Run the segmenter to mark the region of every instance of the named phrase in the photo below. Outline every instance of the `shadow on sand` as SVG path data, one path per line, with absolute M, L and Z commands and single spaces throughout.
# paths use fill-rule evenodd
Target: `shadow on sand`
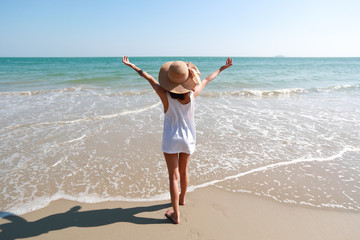
M 151 212 L 160 210 L 171 206 L 170 202 L 166 204 L 162 204 L 144 207 L 138 207 L 123 209 L 124 208 L 104 209 L 84 211 L 78 211 L 82 208 L 79 206 L 75 206 L 68 211 L 63 213 L 54 214 L 32 222 L 29 222 L 20 216 L 14 215 L 8 215 L 2 218 L 9 220 L 11 222 L 0 225 L 0 239 L 8 240 L 21 238 L 25 238 L 37 236 L 47 232 L 59 230 L 71 227 L 93 227 L 106 225 L 121 222 L 127 222 L 137 224 L 170 224 L 169 220 L 165 219 L 160 219 L 137 217 L 136 215 L 145 212 Z

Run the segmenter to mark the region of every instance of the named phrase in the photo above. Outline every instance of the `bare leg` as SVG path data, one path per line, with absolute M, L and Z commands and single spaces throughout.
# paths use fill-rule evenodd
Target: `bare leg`
M 178 223 L 180 222 L 179 201 L 179 184 L 178 186 L 179 180 L 179 158 L 178 154 L 170 154 L 164 153 L 164 155 L 167 165 L 169 176 L 170 192 L 173 211 L 169 210 L 166 212 L 166 216 L 171 219 L 174 223 Z
M 191 155 L 186 153 L 180 153 L 179 156 L 179 164 L 180 180 L 181 192 L 179 200 L 179 205 L 185 205 L 185 197 L 187 190 L 189 180 L 188 179 L 188 163 L 190 159 Z

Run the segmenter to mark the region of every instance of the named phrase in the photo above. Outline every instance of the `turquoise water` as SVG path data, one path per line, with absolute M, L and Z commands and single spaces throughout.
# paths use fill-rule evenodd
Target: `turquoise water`
M 54 199 L 63 198 L 87 202 L 95 202 L 111 200 L 142 201 L 169 199 L 167 173 L 161 150 L 161 142 L 163 115 L 161 103 L 149 84 L 131 69 L 122 64 L 121 58 L 0 58 L 0 195 L 0 210 L 19 214 L 43 207 Z M 229 191 L 262 196 L 287 204 L 353 211 L 360 211 L 360 58 L 234 58 L 232 67 L 223 72 L 208 85 L 196 102 L 197 148 L 190 161 L 190 192 L 210 184 Z M 197 65 L 204 78 L 225 63 L 226 58 L 214 57 L 135 57 L 129 59 L 135 64 L 157 78 L 158 71 L 164 62 L 172 60 L 190 61 Z
M 234 65 L 231 70 L 223 73 L 227 77 L 220 81 L 215 81 L 208 88 L 212 90 L 231 91 L 240 91 L 245 89 L 262 90 L 274 90 L 292 88 L 299 88 L 311 91 L 318 89 L 325 90 L 329 88 L 344 85 L 358 87 L 360 71 L 360 58 L 234 58 Z M 51 89 L 58 89 L 77 86 L 102 87 L 114 88 L 120 91 L 129 90 L 147 89 L 147 83 L 133 74 L 131 69 L 124 68 L 121 62 L 121 58 L 0 58 L 0 82 L 1 92 L 26 91 L 33 91 Z M 211 58 L 199 57 L 135 57 L 130 60 L 140 66 L 153 76 L 157 76 L 159 69 L 164 62 L 178 60 L 190 61 L 196 64 L 204 77 L 210 74 L 220 66 L 224 64 L 224 58 L 216 57 Z

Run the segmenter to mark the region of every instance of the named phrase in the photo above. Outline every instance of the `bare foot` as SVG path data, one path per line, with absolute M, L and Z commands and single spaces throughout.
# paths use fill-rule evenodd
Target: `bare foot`
M 168 210 L 165 214 L 165 216 L 175 224 L 179 224 L 180 222 L 180 220 L 173 215 L 175 215 L 174 211 L 170 209 L 171 210 Z

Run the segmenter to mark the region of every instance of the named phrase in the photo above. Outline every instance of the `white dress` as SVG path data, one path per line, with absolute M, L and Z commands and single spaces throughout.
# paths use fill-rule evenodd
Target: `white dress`
M 177 100 L 172 98 L 168 92 L 167 97 L 169 105 L 166 113 L 165 113 L 163 133 L 162 144 L 162 151 L 170 154 L 183 152 L 188 154 L 192 154 L 195 150 L 196 135 L 194 117 L 195 104 L 194 99 L 194 94 L 191 90 L 190 95 L 190 102 L 186 104 L 182 104 Z

